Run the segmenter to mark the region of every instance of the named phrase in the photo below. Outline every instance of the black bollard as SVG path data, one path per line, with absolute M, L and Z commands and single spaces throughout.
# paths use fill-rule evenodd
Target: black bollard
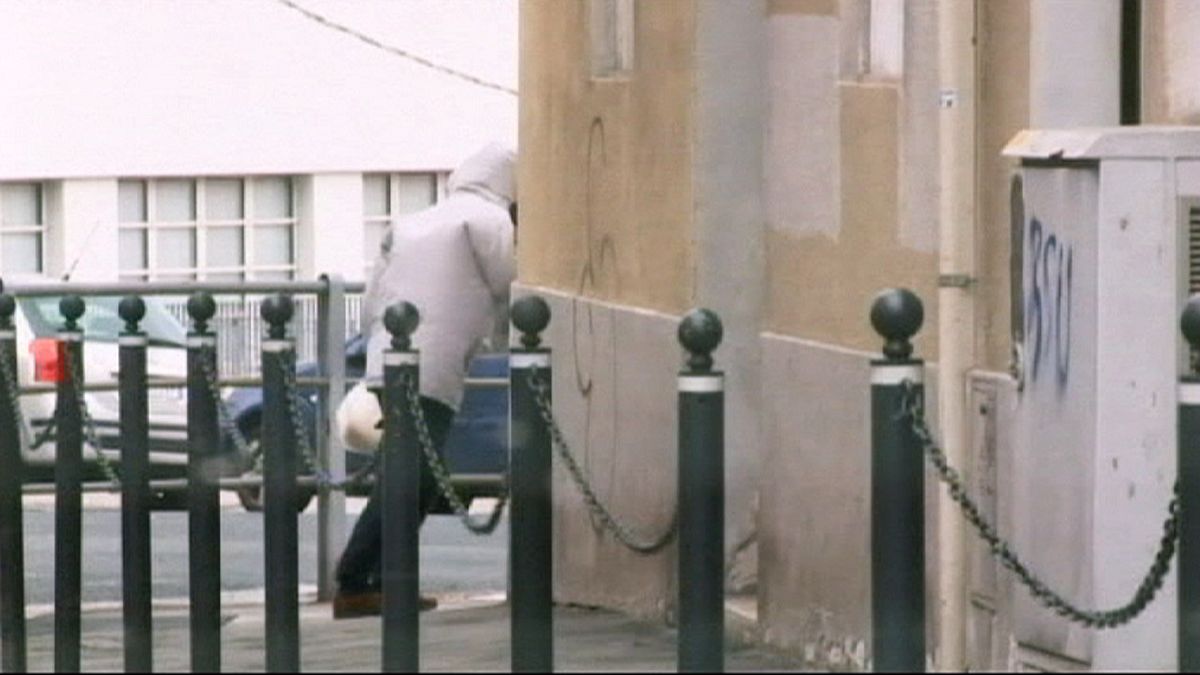
M 719 317 L 709 310 L 701 309 L 692 312 L 682 320 L 677 337 L 688 353 L 686 366 L 678 378 L 678 493 L 679 504 L 678 599 L 679 609 L 678 671 L 683 672 L 723 672 L 724 665 L 724 375 L 713 370 L 712 352 L 721 342 L 723 330 Z
M 85 304 L 80 296 L 70 295 L 60 300 L 60 312 L 65 321 L 58 335 L 60 376 L 57 386 L 55 480 L 56 485 L 55 532 L 55 670 L 59 672 L 80 672 L 81 606 L 82 529 L 83 421 L 79 402 L 84 384 L 83 334 L 77 322 L 85 311 Z
M 383 671 L 388 672 L 417 672 L 419 668 L 419 561 L 421 447 L 407 394 L 407 386 L 416 386 L 419 381 L 419 354 L 411 347 L 411 336 L 419 324 L 419 313 L 410 303 L 400 303 L 387 308 L 383 321 L 391 336 L 390 349 L 384 351 L 384 434 L 379 466 L 381 480 L 383 627 Z
M 21 452 L 21 424 L 15 328 L 12 320 L 16 307 L 14 297 L 0 292 L 0 381 L 0 451 L 0 651 L 3 659 L 0 665 L 5 673 L 23 672 L 27 669 L 23 540 L 23 513 L 22 502 L 23 460 Z
M 268 324 L 268 334 L 262 343 L 262 362 L 264 393 L 262 436 L 265 557 L 266 581 L 266 663 L 268 672 L 297 672 L 300 668 L 298 540 L 297 509 L 297 438 L 289 407 L 287 380 L 295 377 L 295 350 L 293 341 L 286 337 L 286 326 L 293 316 L 294 306 L 290 296 L 275 295 L 262 302 L 261 316 Z
M 871 363 L 872 440 L 871 489 L 872 650 L 875 672 L 919 672 L 925 669 L 924 451 L 902 407 L 906 396 L 923 398 L 923 361 L 913 359 L 911 340 L 923 323 L 923 307 L 918 297 L 906 289 L 891 289 L 878 294 L 871 308 L 870 319 L 876 331 L 886 340 L 882 358 Z
M 138 327 L 146 312 L 145 302 L 139 297 L 130 295 L 120 302 L 118 312 L 125 324 L 125 329 L 119 337 L 119 379 L 122 509 L 122 573 L 125 670 L 129 672 L 150 672 L 153 668 L 150 500 L 149 481 L 150 477 L 148 427 L 147 362 L 148 337 Z
M 208 322 L 215 314 L 216 304 L 208 293 L 195 293 L 188 299 L 187 308 L 194 325 L 187 338 L 188 396 L 188 482 L 191 667 L 194 672 L 218 672 L 221 665 L 221 574 L 221 535 L 218 480 L 221 442 L 219 420 L 210 380 L 217 375 L 216 336 L 209 331 Z
M 513 349 L 510 358 L 510 384 L 511 435 L 509 467 L 510 517 L 511 651 L 513 672 L 550 672 L 554 667 L 553 612 L 551 439 L 532 386 L 534 376 L 544 388 L 546 405 L 551 403 L 551 352 L 541 345 L 541 334 L 550 322 L 550 309 L 542 297 L 530 296 L 518 300 L 512 307 L 512 322 L 521 333 L 521 347 Z
M 1180 511 L 1178 578 L 1178 667 L 1181 672 L 1200 672 L 1200 359 L 1200 295 L 1194 295 L 1188 302 L 1181 319 L 1182 332 L 1190 347 L 1193 359 L 1191 372 L 1182 376 L 1179 391 L 1177 470 L 1178 476 Z

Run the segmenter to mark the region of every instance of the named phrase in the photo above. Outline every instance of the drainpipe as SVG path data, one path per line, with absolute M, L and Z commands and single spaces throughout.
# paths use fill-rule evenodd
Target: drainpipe
M 940 160 L 938 356 L 938 411 L 944 446 L 950 463 L 959 467 L 967 467 L 967 372 L 975 366 L 976 263 L 975 244 L 977 189 L 976 0 L 939 0 L 939 66 L 940 88 L 939 145 Z M 967 585 L 966 528 L 958 508 L 943 486 L 938 493 L 938 592 L 935 610 L 937 630 L 935 665 L 942 671 L 963 671 L 966 667 Z

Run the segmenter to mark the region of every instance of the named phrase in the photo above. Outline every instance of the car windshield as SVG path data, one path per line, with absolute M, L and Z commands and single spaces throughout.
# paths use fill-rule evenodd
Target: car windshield
M 120 298 L 108 296 L 86 298 L 86 310 L 79 323 L 87 339 L 102 342 L 116 342 L 125 325 L 118 313 Z M 140 325 L 141 330 L 146 333 L 152 345 L 176 347 L 186 347 L 186 329 L 160 305 L 152 301 L 146 301 L 146 314 Z M 50 337 L 58 332 L 63 322 L 59 309 L 60 297 L 40 297 L 20 300 L 20 306 L 36 337 Z

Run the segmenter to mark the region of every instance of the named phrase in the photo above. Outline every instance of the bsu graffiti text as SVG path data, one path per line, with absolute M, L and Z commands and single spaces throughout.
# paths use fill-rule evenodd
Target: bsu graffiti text
M 1030 359 L 1029 370 L 1032 381 L 1036 382 L 1052 370 L 1058 388 L 1061 392 L 1069 382 L 1071 350 L 1071 319 L 1073 260 L 1073 248 L 1055 234 L 1048 231 L 1037 217 L 1029 219 L 1026 252 L 1027 285 L 1025 295 L 1025 312 L 1026 356 Z

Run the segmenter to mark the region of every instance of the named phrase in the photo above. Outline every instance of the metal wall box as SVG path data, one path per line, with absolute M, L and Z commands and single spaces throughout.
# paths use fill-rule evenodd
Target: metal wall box
M 1012 308 L 1020 393 L 1016 402 L 1011 518 L 1015 548 L 1052 587 L 1085 608 L 1111 609 L 1129 601 L 1157 551 L 1176 470 L 1176 386 L 1187 357 L 1177 323 L 1188 292 L 1200 286 L 1200 127 L 1129 127 L 1021 132 L 1003 152 L 1020 162 L 1012 183 L 1013 271 Z M 1013 629 L 1019 645 L 1099 669 L 1175 669 L 1175 586 L 1174 573 L 1153 604 L 1127 628 L 1097 632 L 1073 626 L 1037 605 L 1025 590 L 1013 588 Z

